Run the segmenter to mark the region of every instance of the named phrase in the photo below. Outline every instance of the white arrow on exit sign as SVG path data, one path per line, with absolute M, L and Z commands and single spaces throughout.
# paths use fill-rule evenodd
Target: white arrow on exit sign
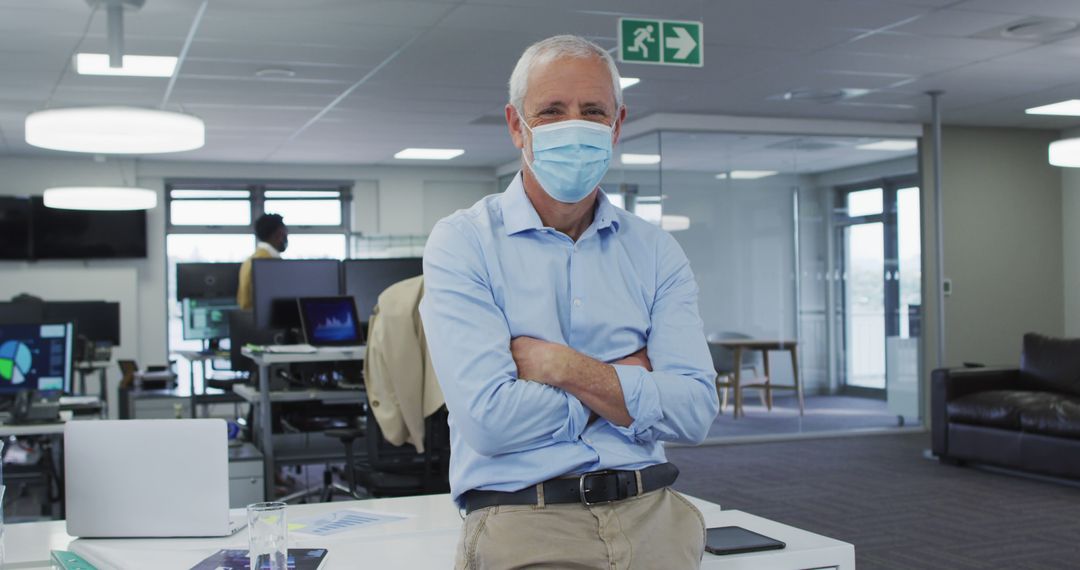
M 672 27 L 677 37 L 665 37 L 667 49 L 677 49 L 676 53 L 672 56 L 674 59 L 685 60 L 698 44 L 684 27 Z

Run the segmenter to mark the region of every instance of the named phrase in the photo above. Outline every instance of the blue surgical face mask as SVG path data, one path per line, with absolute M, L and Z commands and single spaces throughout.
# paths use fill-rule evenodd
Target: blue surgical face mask
M 555 200 L 565 203 L 577 203 L 587 197 L 598 184 L 608 169 L 612 154 L 612 139 L 614 127 L 583 120 L 567 120 L 530 128 L 526 123 L 522 123 L 532 134 L 532 158 L 531 163 L 523 148 L 522 153 L 526 163 L 544 190 Z

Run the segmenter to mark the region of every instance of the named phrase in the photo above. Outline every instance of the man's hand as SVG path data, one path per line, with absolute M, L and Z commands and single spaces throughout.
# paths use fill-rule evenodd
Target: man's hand
M 525 336 L 512 339 L 510 347 L 513 358 L 517 366 L 519 378 L 538 382 L 558 387 L 567 370 L 571 368 L 573 360 L 580 355 L 575 351 L 566 346 Z
M 647 347 L 644 347 L 639 350 L 612 363 L 618 365 L 629 365 L 642 367 L 648 371 L 653 371 L 647 351 Z
M 564 390 L 578 398 L 591 413 L 589 423 L 593 421 L 592 413 L 616 425 L 624 427 L 631 425 L 633 420 L 626 408 L 625 401 L 616 371 L 611 365 L 595 360 L 566 346 L 529 337 L 512 338 L 510 349 L 518 370 L 518 378 L 542 383 Z M 617 362 L 637 365 L 651 370 L 651 363 L 643 349 Z

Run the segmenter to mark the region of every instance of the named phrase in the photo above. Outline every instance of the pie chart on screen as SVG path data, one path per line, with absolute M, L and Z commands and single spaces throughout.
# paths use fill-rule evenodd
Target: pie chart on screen
M 0 384 L 22 384 L 30 370 L 32 363 L 32 353 L 27 345 L 19 341 L 11 340 L 0 344 Z

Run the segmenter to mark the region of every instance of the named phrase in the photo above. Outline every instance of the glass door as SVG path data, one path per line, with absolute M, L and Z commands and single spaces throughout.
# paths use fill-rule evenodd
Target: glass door
M 887 399 L 897 404 L 898 416 L 917 417 L 917 400 L 908 382 L 914 381 L 918 363 L 917 340 L 920 330 L 921 298 L 921 260 L 919 190 L 910 176 L 838 189 L 836 203 L 837 258 L 840 264 L 837 294 L 839 301 L 842 348 L 839 352 L 843 391 L 850 393 Z

